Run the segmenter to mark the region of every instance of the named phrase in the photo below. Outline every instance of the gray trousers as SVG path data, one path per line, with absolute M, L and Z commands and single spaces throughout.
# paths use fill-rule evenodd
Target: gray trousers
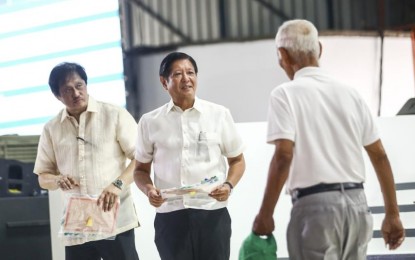
M 373 235 L 373 219 L 369 209 L 363 189 L 353 189 L 355 190 L 334 191 L 318 193 L 302 197 L 294 202 L 287 231 L 287 239 L 289 255 L 290 260 L 360 260 L 366 259 L 367 246 Z

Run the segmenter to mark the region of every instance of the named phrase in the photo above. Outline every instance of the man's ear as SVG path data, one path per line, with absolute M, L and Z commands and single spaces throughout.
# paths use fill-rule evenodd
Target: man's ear
M 319 59 L 321 57 L 322 53 L 322 45 L 320 41 L 319 42 L 320 51 L 319 54 Z
M 167 90 L 167 79 L 162 76 L 158 77 L 160 78 L 160 81 L 164 89 Z
M 280 47 L 279 49 L 278 47 L 278 55 L 283 63 L 288 64 L 292 64 L 292 61 L 290 56 L 288 52 L 285 48 Z

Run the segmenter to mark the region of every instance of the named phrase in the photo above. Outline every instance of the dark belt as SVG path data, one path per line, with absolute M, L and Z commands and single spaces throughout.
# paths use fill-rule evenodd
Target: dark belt
M 363 189 L 363 184 L 361 183 L 337 183 L 327 184 L 321 183 L 323 184 L 319 184 L 305 188 L 303 188 L 295 189 L 292 193 L 292 199 L 293 201 L 305 196 L 317 193 L 333 191 L 341 191 L 342 189 L 346 190 L 355 189 Z

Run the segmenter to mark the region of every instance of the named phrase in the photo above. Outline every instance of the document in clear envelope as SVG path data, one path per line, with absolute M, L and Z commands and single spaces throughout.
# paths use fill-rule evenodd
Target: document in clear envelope
M 160 191 L 163 198 L 168 200 L 169 201 L 173 200 L 180 199 L 185 195 L 194 196 L 203 194 L 206 195 L 210 193 L 215 187 L 219 185 L 219 181 L 217 177 L 215 176 L 214 176 L 210 178 L 202 180 L 200 183 L 198 183 L 191 185 L 181 187 L 177 188 L 163 189 Z
M 107 233 L 109 234 L 113 232 L 116 225 L 116 221 L 118 213 L 119 207 L 119 202 L 116 202 L 111 210 L 106 212 L 103 211 L 102 207 L 98 207 L 96 198 L 76 197 L 71 197 L 68 202 L 63 229 L 64 232 L 74 233 L 78 232 L 87 233 Z

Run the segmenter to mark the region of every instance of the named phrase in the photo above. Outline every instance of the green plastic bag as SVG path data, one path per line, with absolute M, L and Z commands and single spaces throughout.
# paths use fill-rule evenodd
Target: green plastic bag
M 239 254 L 239 260 L 277 260 L 277 245 L 275 237 L 271 234 L 265 238 L 258 236 L 251 232 L 251 233 L 244 241 L 240 249 Z

